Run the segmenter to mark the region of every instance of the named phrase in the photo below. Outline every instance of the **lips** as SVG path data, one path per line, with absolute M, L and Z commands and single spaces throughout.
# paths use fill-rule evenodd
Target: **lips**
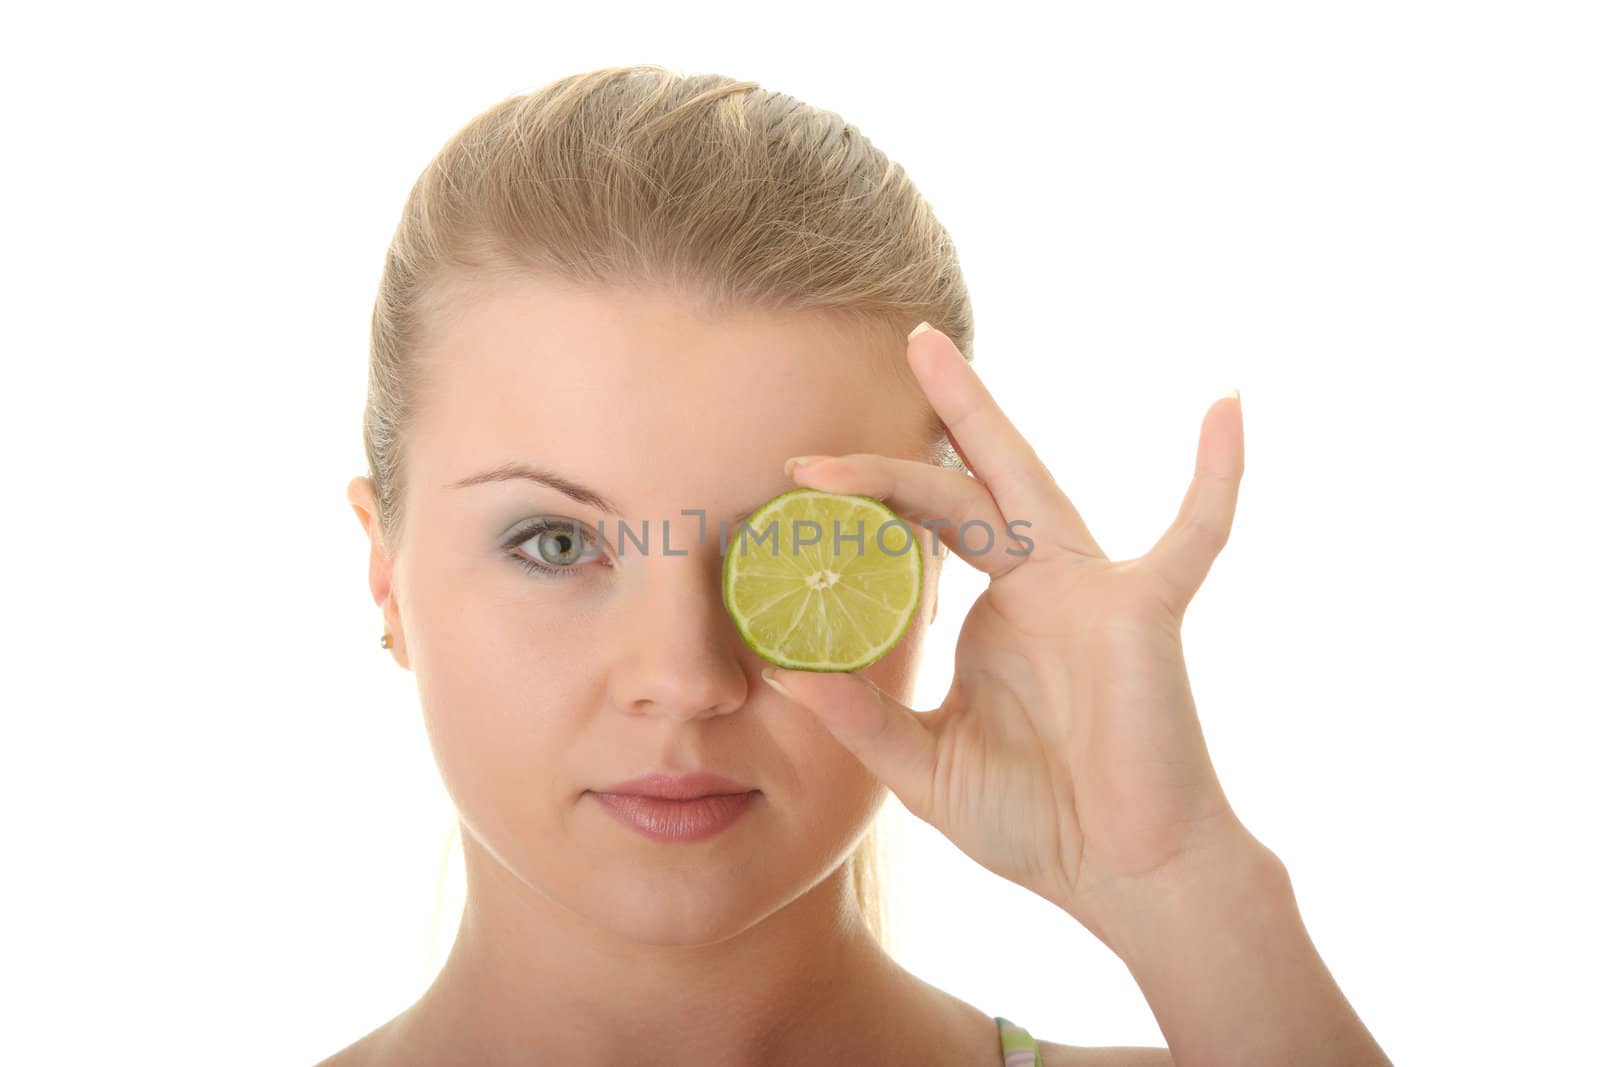
M 703 841 L 716 836 L 736 823 L 755 803 L 761 794 L 753 790 L 738 794 L 708 795 L 686 800 L 671 800 L 639 795 L 596 793 L 596 799 L 612 818 L 640 834 L 655 841 L 683 843 Z
M 714 796 L 731 796 L 755 792 L 752 787 L 722 776 L 706 772 L 696 772 L 685 775 L 675 775 L 663 772 L 655 772 L 598 789 L 592 792 L 616 796 L 648 797 L 669 800 L 691 800 Z
M 707 772 L 676 775 L 664 772 L 653 772 L 636 778 L 591 791 L 604 810 L 616 820 L 648 838 L 666 842 L 695 842 L 714 837 L 737 822 L 761 795 L 759 790 L 729 778 Z

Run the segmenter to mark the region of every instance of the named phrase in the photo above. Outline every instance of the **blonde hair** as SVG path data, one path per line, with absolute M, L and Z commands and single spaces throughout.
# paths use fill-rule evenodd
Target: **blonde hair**
M 970 361 L 973 330 L 971 304 L 950 237 L 904 171 L 842 117 L 750 82 L 713 74 L 684 75 L 648 65 L 605 68 L 564 77 L 491 106 L 454 134 L 420 174 L 406 202 L 386 256 L 373 315 L 364 440 L 384 544 L 394 553 L 402 539 L 406 431 L 427 391 L 422 361 L 434 329 L 485 284 L 534 276 L 594 287 L 665 287 L 703 301 L 709 311 L 814 312 L 839 318 L 900 345 L 913 325 L 925 319 L 946 334 Z M 883 895 L 880 814 L 849 859 L 850 884 L 863 918 L 881 945 L 889 946 Z M 928 458 L 941 466 L 964 469 L 935 413 L 927 407 Z M 889 372 L 911 382 L 902 359 Z

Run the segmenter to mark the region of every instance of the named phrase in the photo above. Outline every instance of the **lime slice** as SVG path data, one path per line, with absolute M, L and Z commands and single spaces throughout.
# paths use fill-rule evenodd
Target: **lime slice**
M 918 605 L 923 574 L 922 549 L 912 527 L 881 502 L 871 497 L 801 488 L 778 495 L 759 507 L 743 524 L 728 533 L 723 565 L 723 601 L 745 642 L 764 659 L 783 668 L 828 672 L 855 671 L 881 658 L 905 635 Z

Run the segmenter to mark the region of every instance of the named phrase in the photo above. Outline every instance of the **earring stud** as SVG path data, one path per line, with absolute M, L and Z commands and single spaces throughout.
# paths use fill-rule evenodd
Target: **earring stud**
M 387 649 L 392 648 L 393 642 L 390 634 L 386 632 L 381 636 L 380 644 L 383 649 Z

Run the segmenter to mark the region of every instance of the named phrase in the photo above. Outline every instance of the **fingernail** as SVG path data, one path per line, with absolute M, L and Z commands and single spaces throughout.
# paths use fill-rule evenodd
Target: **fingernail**
M 929 322 L 923 321 L 916 326 L 908 335 L 908 341 L 915 338 L 921 333 L 933 329 Z
M 1229 392 L 1226 396 L 1236 399 L 1240 399 L 1240 393 L 1238 389 L 1236 389 Z
M 793 694 L 782 685 L 774 676 L 775 668 L 769 666 L 762 670 L 762 678 L 779 693 L 792 700 L 796 699 Z
M 796 467 L 810 462 L 811 457 L 807 456 L 802 456 L 798 457 L 792 457 L 786 460 L 784 466 L 784 472 L 786 476 L 792 476 L 793 470 Z

